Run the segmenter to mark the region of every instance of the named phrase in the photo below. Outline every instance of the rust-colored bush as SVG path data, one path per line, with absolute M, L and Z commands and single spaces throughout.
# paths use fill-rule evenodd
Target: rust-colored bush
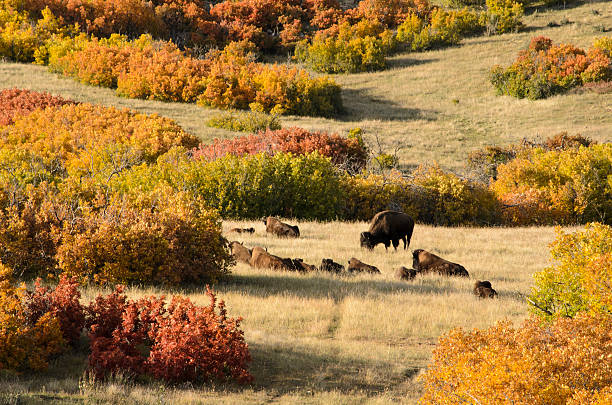
M 12 124 L 15 117 L 27 115 L 33 111 L 39 109 L 44 109 L 48 107 L 65 105 L 66 104 L 75 104 L 75 102 L 59 97 L 55 97 L 48 93 L 43 93 L 19 89 L 5 89 L 0 92 L 0 126 Z
M 312 132 L 295 127 L 281 130 L 266 130 L 257 134 L 238 137 L 228 140 L 216 140 L 210 145 L 201 145 L 194 153 L 194 158 L 212 160 L 228 154 L 239 156 L 250 155 L 265 152 L 273 153 L 278 152 L 288 152 L 298 155 L 307 155 L 315 151 L 326 157 L 330 157 L 333 163 L 350 171 L 358 171 L 365 167 L 367 160 L 367 151 L 357 139 L 344 138 L 336 134 L 329 134 L 325 132 Z

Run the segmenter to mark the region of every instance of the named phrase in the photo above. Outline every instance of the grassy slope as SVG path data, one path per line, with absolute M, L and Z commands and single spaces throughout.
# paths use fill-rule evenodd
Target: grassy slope
M 380 277 L 363 276 L 347 279 L 318 274 L 308 275 L 255 271 L 239 264 L 231 280 L 216 287 L 229 306 L 231 315 L 245 317 L 244 328 L 254 358 L 252 370 L 257 382 L 246 389 L 221 386 L 212 389 L 170 388 L 159 385 L 135 386 L 116 381 L 98 387 L 81 378 L 85 365 L 84 354 L 60 357 L 44 375 L 19 377 L 0 375 L 0 403 L 53 403 L 110 402 L 173 403 L 415 403 L 420 389 L 416 376 L 427 363 L 437 336 L 455 326 L 484 327 L 504 318 L 520 320 L 528 313 L 521 295 L 529 293 L 533 273 L 547 265 L 547 244 L 553 239 L 553 228 L 483 229 L 417 227 L 411 248 L 425 248 L 466 266 L 473 278 L 489 279 L 501 295 L 498 301 L 479 301 L 470 294 L 472 280 L 452 280 L 431 276 L 407 283 L 392 280 L 392 269 L 398 265 L 411 265 L 409 252 L 387 253 L 380 247 L 372 253 L 359 250 L 357 236 L 366 224 L 300 224 L 304 237 L 292 242 L 265 237 L 260 223 L 254 236 L 238 237 L 248 245 L 261 245 L 282 256 L 300 257 L 317 265 L 324 256 L 345 263 L 352 255 L 377 266 L 384 272 Z M 336 120 L 290 117 L 283 118 L 284 126 L 297 125 L 314 129 L 340 131 L 359 126 L 378 137 L 385 148 L 403 147 L 399 155 L 408 166 L 437 160 L 445 167 L 461 171 L 467 152 L 484 144 L 515 142 L 525 136 L 546 136 L 561 131 L 580 132 L 601 141 L 612 141 L 612 98 L 608 95 L 568 95 L 535 102 L 496 96 L 485 76 L 493 63 L 509 64 L 534 35 L 548 35 L 554 40 L 588 46 L 594 36 L 602 35 L 596 27 L 610 25 L 612 3 L 607 2 L 531 15 L 525 19 L 531 32 L 468 40 L 459 48 L 393 57 L 391 71 L 336 77 L 343 86 L 348 115 Z M 18 87 L 49 91 L 79 100 L 118 106 L 171 117 L 204 140 L 234 136 L 231 132 L 207 128 L 202 121 L 216 111 L 188 105 L 115 98 L 112 90 L 89 87 L 48 73 L 42 67 L 0 62 L 0 88 Z M 575 23 L 556 28 L 545 28 L 549 21 L 559 22 L 566 17 Z M 202 290 L 180 291 L 205 304 Z M 134 288 L 130 294 L 170 293 Z M 84 299 L 91 299 L 99 291 L 90 288 Z M 227 222 L 225 230 L 237 224 Z
M 453 327 L 486 327 L 501 319 L 508 318 L 518 322 L 526 316 L 527 308 L 522 296 L 529 293 L 533 274 L 548 263 L 547 245 L 554 236 L 553 228 L 446 228 L 417 225 L 409 251 L 388 252 L 380 245 L 372 253 L 359 249 L 358 234 L 368 226 L 364 223 L 299 223 L 303 238 L 296 240 L 285 240 L 266 236 L 263 223 L 225 222 L 224 230 L 237 226 L 255 226 L 255 235 L 226 235 L 231 239 L 237 239 L 249 246 L 265 246 L 272 253 L 287 257 L 301 257 L 308 263 L 319 264 L 322 258 L 330 257 L 344 265 L 353 256 L 380 268 L 382 275 L 344 278 L 323 274 L 302 275 L 293 273 L 255 270 L 245 265 L 238 265 L 232 278 L 215 288 L 227 303 L 230 315 L 244 317 L 243 328 L 254 359 L 251 368 L 256 380 L 253 386 L 242 389 L 223 387 L 212 389 L 169 388 L 158 385 L 144 386 L 125 386 L 119 382 L 94 387 L 86 380 L 79 383 L 84 369 L 84 355 L 60 358 L 44 376 L 0 379 L 0 392 L 28 395 L 30 399 L 40 398 L 44 390 L 47 399 L 87 401 L 97 398 L 103 401 L 157 403 L 188 403 L 212 401 L 230 403 L 415 403 L 421 390 L 417 376 L 427 364 L 438 336 Z M 420 277 L 410 283 L 394 280 L 393 269 L 400 265 L 412 266 L 411 249 L 424 248 L 465 266 L 471 274 L 471 279 L 450 279 L 437 276 Z M 489 279 L 500 294 L 498 300 L 479 300 L 470 293 L 474 279 Z M 184 293 L 202 304 L 207 303 L 203 287 L 185 291 L 169 291 L 134 288 L 130 290 L 131 297 L 154 293 Z M 83 297 L 88 301 L 100 291 L 90 288 Z
M 399 158 L 403 164 L 410 166 L 437 161 L 445 168 L 462 171 L 467 152 L 488 144 L 504 144 L 517 141 L 525 137 L 545 137 L 564 131 L 586 135 L 600 141 L 612 141 L 612 97 L 608 94 L 561 95 L 546 100 L 532 101 L 496 96 L 486 76 L 494 64 L 507 65 L 514 60 L 519 50 L 526 47 L 531 37 L 538 35 L 550 36 L 555 42 L 569 42 L 588 48 L 594 37 L 603 35 L 600 27 L 612 28 L 612 2 L 585 4 L 575 8 L 534 13 L 524 19 L 529 29 L 523 33 L 468 39 L 460 47 L 428 52 L 396 55 L 391 61 L 391 69 L 382 72 L 335 76 L 342 86 L 347 115 L 336 119 L 284 117 L 283 125 L 340 132 L 356 127 L 366 130 L 371 144 L 375 144 L 374 137 L 378 137 L 384 149 L 391 151 L 400 146 Z M 232 137 L 232 132 L 205 127 L 203 121 L 217 110 L 184 104 L 122 99 L 115 96 L 112 90 L 89 87 L 46 72 L 45 68 L 31 65 L 0 63 L 0 88 L 21 87 L 49 91 L 79 100 L 131 108 L 149 113 L 155 112 L 175 119 L 185 128 L 207 141 L 215 137 Z M 573 22 L 556 28 L 547 28 L 549 22 L 560 22 L 565 19 Z

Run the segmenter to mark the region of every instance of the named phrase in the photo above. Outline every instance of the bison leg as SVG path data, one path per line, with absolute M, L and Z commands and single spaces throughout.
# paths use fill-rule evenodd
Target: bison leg
M 397 247 L 399 246 L 399 240 L 395 239 L 396 240 L 392 240 L 393 248 L 394 246 L 395 251 L 397 251 Z
M 405 250 L 407 249 L 406 236 L 404 236 L 406 235 L 402 236 L 401 240 L 403 241 L 404 249 Z

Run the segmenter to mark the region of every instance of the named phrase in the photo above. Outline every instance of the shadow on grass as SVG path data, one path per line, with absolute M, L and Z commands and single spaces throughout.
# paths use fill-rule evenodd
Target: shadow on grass
M 257 273 L 257 270 L 253 270 L 253 274 L 243 275 L 245 274 L 233 275 L 227 280 L 216 285 L 215 289 L 219 291 L 246 294 L 257 297 L 264 297 L 289 294 L 296 297 L 317 299 L 332 298 L 338 303 L 347 297 L 365 297 L 374 294 L 406 293 L 411 294 L 447 294 L 456 292 L 455 288 L 447 285 L 441 286 L 428 283 L 423 285 L 417 281 L 413 282 L 378 280 L 371 279 L 357 280 L 348 277 L 344 279 L 339 277 L 309 276 L 292 275 L 280 273 L 279 274 Z
M 303 392 L 313 392 L 340 391 L 346 393 L 359 391 L 371 396 L 381 393 L 402 382 L 411 379 L 419 372 L 419 368 L 413 367 L 407 369 L 402 373 L 392 374 L 386 364 L 382 362 L 370 362 L 349 358 L 341 357 L 328 353 L 321 353 L 302 347 L 292 347 L 289 343 L 279 344 L 265 344 L 251 343 L 249 346 L 253 360 L 251 367 L 251 372 L 255 378 L 253 389 L 260 389 L 273 390 L 281 394 L 298 391 Z M 372 378 L 372 373 L 377 374 L 376 378 Z
M 337 117 L 340 121 L 379 120 L 404 121 L 420 120 L 433 121 L 437 120 L 438 112 L 431 110 L 423 110 L 415 108 L 410 108 L 399 105 L 392 101 L 376 97 L 369 94 L 369 88 L 359 89 L 345 89 L 342 90 L 342 97 L 345 110 L 344 114 Z
M 438 61 L 440 59 L 418 59 L 412 58 L 408 56 L 403 56 L 401 57 L 393 57 L 388 59 L 388 68 L 390 69 L 397 68 L 401 68 L 421 65 Z

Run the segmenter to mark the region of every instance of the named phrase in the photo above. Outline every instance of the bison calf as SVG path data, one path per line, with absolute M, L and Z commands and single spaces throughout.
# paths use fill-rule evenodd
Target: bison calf
M 477 280 L 474 286 L 473 293 L 480 298 L 494 298 L 498 295 L 496 291 L 492 288 L 490 281 L 481 281 Z
M 232 255 L 238 262 L 243 262 L 249 264 L 252 256 L 252 250 L 247 248 L 240 243 L 241 242 L 233 241 L 230 244 Z
M 407 281 L 412 280 L 416 277 L 417 271 L 414 269 L 409 269 L 405 267 L 401 266 L 395 270 L 395 275 L 398 279 Z
M 246 233 L 253 234 L 255 231 L 255 229 L 251 227 L 252 228 L 233 228 L 228 231 L 231 233 Z
M 322 262 L 320 266 L 319 270 L 322 271 L 338 274 L 342 273 L 344 271 L 345 267 L 342 265 L 333 261 L 332 259 L 322 259 Z
M 355 258 L 351 258 L 348 263 L 349 263 L 347 271 L 350 273 L 366 272 L 372 274 L 381 274 L 378 268 L 374 266 L 366 264 Z
M 433 272 L 447 276 L 458 276 L 469 277 L 469 274 L 464 267 L 456 263 L 451 262 L 441 258 L 438 256 L 421 249 L 413 250 L 413 268 L 422 273 Z
M 268 217 L 264 222 L 266 225 L 266 232 L 271 233 L 277 236 L 282 237 L 300 237 L 300 232 L 298 226 L 293 226 L 282 222 L 276 218 L 272 217 Z
M 396 251 L 400 240 L 403 240 L 405 250 L 409 246 L 414 227 L 414 220 L 407 214 L 395 211 L 384 211 L 376 214 L 371 221 L 369 230 L 360 234 L 360 246 L 372 250 L 377 244 L 384 243 L 386 250 L 392 244 Z

